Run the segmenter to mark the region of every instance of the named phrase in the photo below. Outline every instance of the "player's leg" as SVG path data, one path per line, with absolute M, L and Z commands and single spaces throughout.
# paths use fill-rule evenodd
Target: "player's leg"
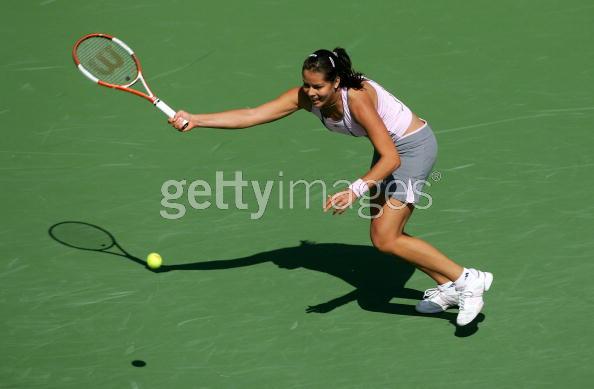
M 436 287 L 427 289 L 424 293 L 423 300 L 419 301 L 414 309 L 421 313 L 437 313 L 442 312 L 450 308 L 458 306 L 458 293 L 455 289 L 453 282 L 441 273 L 423 266 L 418 263 L 414 263 L 417 268 L 425 273 L 437 283 Z M 414 238 L 404 231 L 406 224 L 414 210 L 414 206 L 408 206 L 398 213 L 398 217 L 394 215 L 390 218 L 399 218 L 390 224 L 387 219 L 379 220 L 379 215 L 383 215 L 386 201 L 384 196 L 379 196 L 373 192 L 371 212 L 373 218 L 370 230 L 372 241 L 376 247 L 382 245 L 381 240 L 385 240 L 396 239 L 400 234 Z
M 414 209 L 413 203 L 418 203 L 423 193 L 421 192 L 435 162 L 437 154 L 437 143 L 431 128 L 427 125 L 417 132 L 396 141 L 396 146 L 400 155 L 401 165 L 385 180 L 378 186 L 372 201 L 372 210 L 376 215 L 371 224 L 371 236 L 373 244 L 382 251 L 394 254 L 412 263 L 436 281 L 437 287 L 426 290 L 424 300 L 417 305 L 417 310 L 428 313 L 440 312 L 457 304 L 461 307 L 457 322 L 463 325 L 473 320 L 483 307 L 482 293 L 489 289 L 492 279 L 492 274 L 464 268 L 453 261 L 427 242 L 404 233 L 404 228 Z M 374 162 L 380 157 L 376 153 Z
M 384 205 L 380 214 L 371 221 L 371 238 L 374 246 L 381 251 L 395 255 L 413 264 L 427 273 L 438 283 L 438 287 L 426 291 L 424 303 L 420 303 L 418 309 L 423 312 L 429 313 L 440 312 L 459 303 L 460 309 L 457 321 L 459 325 L 464 325 L 470 322 L 478 315 L 484 304 L 482 296 L 484 291 L 488 290 L 492 281 L 492 275 L 473 269 L 466 269 L 456 263 L 424 240 L 403 233 L 404 228 L 412 213 L 413 205 L 405 204 L 391 197 Z
M 372 189 L 371 198 L 372 205 L 370 209 L 371 213 L 372 226 L 370 231 L 372 243 L 374 240 L 374 228 L 380 229 L 376 221 L 376 227 L 373 227 L 373 221 L 377 219 L 379 215 L 384 213 L 383 207 L 386 205 L 386 200 L 385 196 L 377 194 L 377 189 Z M 414 264 L 417 268 L 425 273 L 435 281 L 439 285 L 451 282 L 448 278 L 442 274 L 417 264 Z M 414 206 L 407 207 L 409 212 L 402 213 L 402 219 L 400 222 L 401 226 L 396 227 L 398 230 L 387 230 L 388 233 L 392 232 L 395 238 L 398 234 L 403 234 L 407 236 L 412 237 L 411 235 L 407 234 L 404 230 L 406 223 L 414 210 Z
M 413 204 L 404 204 L 395 199 L 389 199 L 391 206 L 387 203 L 383 205 L 381 215 L 371 220 L 371 239 L 375 247 L 384 252 L 396 255 L 415 265 L 431 276 L 438 283 L 456 280 L 464 269 L 428 243 L 422 240 L 403 233 L 405 225 L 412 213 Z

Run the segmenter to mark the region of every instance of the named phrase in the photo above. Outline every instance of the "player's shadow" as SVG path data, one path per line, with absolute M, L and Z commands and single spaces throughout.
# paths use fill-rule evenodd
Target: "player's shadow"
M 270 262 L 283 269 L 288 270 L 302 268 L 325 273 L 338 278 L 354 287 L 353 291 L 305 309 L 309 313 L 326 313 L 351 302 L 355 302 L 364 310 L 375 312 L 411 316 L 420 316 L 446 320 L 455 326 L 456 314 L 452 312 L 445 312 L 438 314 L 426 315 L 416 312 L 413 305 L 390 302 L 395 298 L 418 300 L 422 299 L 423 292 L 405 287 L 416 269 L 406 262 L 391 255 L 384 254 L 370 246 L 329 243 L 318 243 L 302 241 L 298 246 L 278 249 L 234 259 L 204 261 L 174 265 L 164 265 L 157 270 L 150 270 L 156 273 L 187 270 L 219 270 L 249 266 Z M 116 241 L 112 234 L 98 226 L 81 222 L 61 222 L 49 228 L 49 235 L 56 241 L 69 247 L 121 256 L 148 269 L 144 261 L 126 252 Z M 456 327 L 455 336 L 466 337 L 478 332 L 478 323 L 484 320 L 484 315 L 480 314 L 474 322 L 464 327 Z
M 413 305 L 390 302 L 395 298 L 411 299 L 416 301 L 423 298 L 423 292 L 405 286 L 415 271 L 415 267 L 392 255 L 384 254 L 369 246 L 329 243 L 318 243 L 302 241 L 300 245 L 263 252 L 240 258 L 199 262 L 164 266 L 159 270 L 163 272 L 186 270 L 216 270 L 234 268 L 270 262 L 283 269 L 292 269 L 303 268 L 328 274 L 340 279 L 354 287 L 352 291 L 346 294 L 307 308 L 307 313 L 327 313 L 343 305 L 356 301 L 361 308 L 368 311 L 400 315 L 429 317 L 447 320 L 456 327 L 455 336 L 466 337 L 472 335 L 478 331 L 477 323 L 484 320 L 484 315 L 480 314 L 474 322 L 464 327 L 457 327 L 456 323 L 456 314 L 452 312 L 444 312 L 439 314 L 425 315 L 417 312 Z

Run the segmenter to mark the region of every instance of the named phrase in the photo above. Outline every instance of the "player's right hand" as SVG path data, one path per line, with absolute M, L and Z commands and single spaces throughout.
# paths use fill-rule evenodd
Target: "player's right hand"
M 192 120 L 192 115 L 187 112 L 183 111 L 178 111 L 173 118 L 168 119 L 169 123 L 180 132 L 187 132 L 196 127 Z M 184 123 L 183 125 L 184 120 L 188 120 L 188 125 L 183 129 Z

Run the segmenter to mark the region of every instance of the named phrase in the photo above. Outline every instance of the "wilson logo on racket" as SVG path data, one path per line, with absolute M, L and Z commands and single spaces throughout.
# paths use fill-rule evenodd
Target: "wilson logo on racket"
M 91 68 L 97 71 L 97 73 L 103 76 L 113 74 L 116 69 L 124 65 L 124 59 L 111 47 L 106 47 L 103 51 L 98 53 L 89 63 Z
M 78 68 L 87 78 L 96 83 L 103 86 L 127 92 L 145 98 L 170 118 L 174 117 L 175 111 L 164 102 L 155 96 L 144 79 L 140 62 L 131 48 L 122 41 L 108 34 L 94 33 L 83 36 L 75 43 L 72 53 L 74 61 Z M 130 87 L 139 82 L 144 88 L 146 93 Z M 185 119 L 182 130 L 187 127 L 188 123 Z

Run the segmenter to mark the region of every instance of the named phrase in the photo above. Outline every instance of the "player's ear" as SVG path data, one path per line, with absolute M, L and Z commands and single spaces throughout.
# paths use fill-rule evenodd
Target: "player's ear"
M 334 82 L 334 85 L 333 86 L 336 91 L 339 87 L 340 83 L 340 78 L 341 77 L 337 76 Z

